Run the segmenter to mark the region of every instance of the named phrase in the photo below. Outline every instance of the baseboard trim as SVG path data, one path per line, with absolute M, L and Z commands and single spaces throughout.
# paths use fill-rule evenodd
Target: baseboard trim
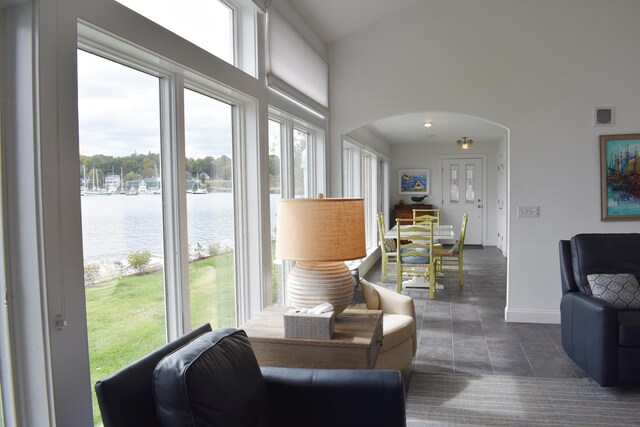
M 507 322 L 522 323 L 560 324 L 560 310 L 538 310 L 516 309 L 509 309 L 508 306 L 505 310 L 505 317 Z

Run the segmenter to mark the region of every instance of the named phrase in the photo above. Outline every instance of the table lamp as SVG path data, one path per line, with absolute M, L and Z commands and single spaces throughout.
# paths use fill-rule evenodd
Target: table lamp
M 276 258 L 296 261 L 287 281 L 287 292 L 289 304 L 297 308 L 312 308 L 324 302 L 330 302 L 334 307 L 336 315 L 340 314 L 352 301 L 354 286 L 353 276 L 344 261 L 366 257 L 363 199 L 335 198 L 325 198 L 321 195 L 315 199 L 282 199 L 278 201 L 276 241 Z

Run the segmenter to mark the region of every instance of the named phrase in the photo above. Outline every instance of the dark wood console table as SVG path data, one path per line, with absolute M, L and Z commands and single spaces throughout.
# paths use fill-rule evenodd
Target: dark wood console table
M 399 218 L 404 219 L 413 219 L 413 209 L 432 209 L 434 205 L 428 204 L 415 204 L 411 203 L 411 204 L 398 205 L 398 204 L 394 206 L 393 219 L 393 223 L 389 225 L 390 227 L 395 225 L 395 220 Z

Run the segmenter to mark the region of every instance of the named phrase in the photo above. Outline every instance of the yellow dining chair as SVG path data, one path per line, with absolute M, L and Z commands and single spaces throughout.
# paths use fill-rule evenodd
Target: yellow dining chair
M 434 223 L 435 228 L 440 226 L 440 208 L 434 208 L 432 209 L 413 209 L 413 219 L 414 223 L 420 221 L 424 217 L 435 218 Z M 434 248 L 438 249 L 443 247 L 441 243 L 434 243 Z
M 382 265 L 381 280 L 385 282 L 389 271 L 389 267 L 391 266 L 395 267 L 396 255 L 397 257 L 395 239 L 386 239 L 385 235 L 387 231 L 385 224 L 383 213 L 378 213 L 377 218 L 378 230 L 380 238 L 380 244 L 382 256 Z
M 434 225 L 439 226 L 440 224 L 440 210 L 438 207 L 433 209 L 413 209 L 413 218 L 414 222 L 419 221 L 423 216 L 436 217 Z
M 459 284 L 461 287 L 463 283 L 463 255 L 464 243 L 468 218 L 468 214 L 464 212 L 461 230 L 459 238 L 451 248 L 434 248 L 434 254 L 437 259 L 437 268 L 439 277 L 450 278 L 458 278 Z
M 396 275 L 397 293 L 402 292 L 403 278 L 410 277 L 424 277 L 424 279 L 429 281 L 429 299 L 435 298 L 435 262 L 433 240 L 433 229 L 435 218 L 422 217 L 420 222 L 414 223 L 413 219 L 397 219 L 397 240 Z

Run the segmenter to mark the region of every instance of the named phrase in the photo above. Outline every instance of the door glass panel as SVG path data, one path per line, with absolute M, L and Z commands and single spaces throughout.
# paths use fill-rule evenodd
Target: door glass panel
M 450 203 L 458 203 L 459 199 L 458 171 L 458 165 L 450 165 Z
M 193 328 L 209 322 L 213 328 L 230 327 L 236 325 L 234 254 L 234 198 L 232 181 L 233 175 L 232 161 L 233 155 L 232 106 L 191 90 L 184 90 L 185 116 L 185 136 L 188 239 L 189 253 L 189 285 L 191 316 L 191 324 Z
M 308 191 L 309 185 L 308 151 L 309 133 L 296 129 L 293 130 L 294 158 L 294 187 L 295 197 L 309 197 Z
M 475 197 L 474 186 L 474 182 L 475 166 L 472 164 L 466 164 L 466 180 L 465 203 L 474 203 Z
M 221 1 L 213 0 L 183 0 L 178 3 L 173 0 L 116 0 L 120 3 L 194 44 L 215 55 L 229 63 L 234 64 L 233 10 Z
M 124 65 L 78 50 L 79 171 L 81 179 L 76 190 L 81 192 L 82 230 L 85 288 L 91 383 L 108 376 L 165 343 L 166 339 L 164 290 L 162 198 L 144 190 L 145 184 L 155 182 L 155 166 L 160 162 L 159 79 Z M 100 424 L 100 413 L 94 396 L 94 424 Z M 110 189 L 106 178 L 111 175 L 111 181 L 123 184 Z M 128 195 L 125 188 L 133 190 Z
M 275 241 L 277 217 L 277 202 L 282 196 L 281 164 L 282 142 L 282 124 L 269 119 L 269 171 L 271 238 L 272 279 L 272 304 L 278 306 L 284 305 L 283 282 L 283 269 L 282 260 L 275 259 Z

